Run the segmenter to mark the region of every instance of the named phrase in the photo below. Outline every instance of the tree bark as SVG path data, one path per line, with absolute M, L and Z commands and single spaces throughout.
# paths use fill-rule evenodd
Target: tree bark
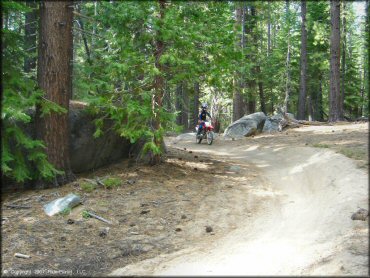
M 37 4 L 34 0 L 26 3 L 28 7 L 32 9 L 32 11 L 25 13 L 25 35 L 24 48 L 26 51 L 26 57 L 24 61 L 24 71 L 27 73 L 31 72 L 32 70 L 36 68 L 36 39 L 38 14 L 37 11 Z
M 258 59 L 257 54 L 255 54 L 255 59 L 254 59 L 256 64 L 254 68 L 254 75 L 255 77 L 258 81 L 258 86 L 260 105 L 261 111 L 266 114 L 266 110 L 265 97 L 263 87 L 263 83 L 261 75 L 261 71 Z M 258 30 L 253 30 L 253 37 L 255 49 L 257 50 L 256 53 L 258 53 L 258 41 L 262 42 L 262 38 L 261 40 L 259 35 L 258 37 Z M 253 19 L 253 28 L 256 28 L 257 16 L 257 9 L 253 6 L 252 5 L 251 12 Z M 262 52 L 262 45 L 261 43 L 260 49 Z
M 286 113 L 288 112 L 290 93 L 290 82 L 291 84 L 290 77 L 290 60 L 291 56 L 290 47 L 290 25 L 289 6 L 289 0 L 286 0 L 286 22 L 288 30 L 287 39 L 287 47 L 286 66 L 286 89 L 285 94 L 284 105 L 283 110 L 284 108 L 284 113 Z
M 68 113 L 61 113 L 51 112 L 43 117 L 41 117 L 41 106 L 36 107 L 36 129 L 38 138 L 45 142 L 48 159 L 58 170 L 64 171 L 64 174 L 57 176 L 54 181 L 54 186 L 62 185 L 74 180 L 74 176 L 71 171 L 70 165 L 69 142 L 68 112 L 72 86 L 72 60 L 73 38 L 72 32 L 73 14 L 72 1 L 42 1 L 40 5 L 39 51 L 38 62 L 38 82 L 39 86 L 44 92 L 44 98 L 46 102 L 53 102 L 66 109 Z M 42 184 L 41 187 L 46 187 L 50 184 Z
M 340 89 L 341 89 L 340 104 L 343 110 L 344 110 L 345 89 L 346 61 L 346 15 L 345 17 L 346 11 L 346 1 L 343 1 L 343 14 L 342 29 L 343 27 L 342 34 L 343 38 L 342 45 L 342 50 L 341 48 L 342 53 L 341 70 L 341 85 Z
M 340 4 L 339 0 L 330 0 L 331 26 L 330 49 L 330 80 L 329 103 L 329 121 L 334 122 L 339 121 L 343 119 L 343 112 L 341 104 L 340 81 Z
M 305 110 L 306 106 L 306 102 L 307 78 L 307 41 L 306 18 L 306 1 L 302 0 L 301 3 L 302 24 L 301 29 L 301 49 L 300 72 L 300 90 L 298 102 L 298 110 L 297 119 L 302 120 L 306 119 L 305 118 L 306 111 Z
M 256 99 L 257 93 L 256 86 L 257 88 L 256 75 L 256 68 L 257 60 L 256 53 L 250 53 L 247 57 L 247 60 L 251 61 L 254 65 L 251 70 L 251 77 L 248 82 L 247 108 L 247 114 L 251 114 L 256 112 Z M 251 38 L 248 45 L 253 46 L 253 52 L 257 51 L 255 30 L 256 24 L 256 11 L 255 6 L 251 5 L 250 8 L 250 16 L 248 16 L 246 32 L 246 35 Z
M 240 71 L 236 70 L 234 77 L 233 86 L 233 115 L 232 120 L 235 121 L 242 117 L 244 114 L 244 103 L 241 92 L 243 85 L 243 77 Z M 238 3 L 236 9 L 236 21 L 234 27 L 235 33 L 237 33 L 241 26 L 241 32 L 240 36 L 237 36 L 235 47 L 243 50 L 243 46 L 245 42 L 243 20 L 244 22 L 244 3 L 243 6 Z M 241 58 L 244 59 L 244 57 L 242 54 Z M 244 61 L 240 61 L 241 63 Z

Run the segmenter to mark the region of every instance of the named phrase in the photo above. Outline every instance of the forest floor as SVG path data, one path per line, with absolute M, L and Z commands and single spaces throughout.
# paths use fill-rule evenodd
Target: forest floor
M 235 141 L 226 141 L 219 137 L 210 147 L 206 143 L 196 144 L 194 136 L 190 134 L 167 138 L 168 154 L 165 163 L 155 166 L 142 166 L 127 160 L 78 176 L 77 181 L 60 188 L 2 194 L 2 275 L 33 275 L 42 276 L 65 275 L 91 276 L 122 275 L 349 275 L 368 276 L 368 221 L 353 221 L 350 216 L 360 207 L 368 209 L 368 123 L 342 123 L 334 125 L 301 127 L 270 135 L 263 134 Z M 83 202 L 68 214 L 49 217 L 43 211 L 44 204 L 72 192 L 81 195 Z M 106 177 L 113 176 L 122 179 L 122 186 L 112 189 L 99 188 L 87 193 L 80 187 L 85 180 Z M 112 222 L 111 226 L 96 219 L 82 217 L 82 212 L 87 209 Z M 8 209 L 8 204 L 29 205 L 30 209 Z M 15 253 L 29 254 L 31 258 L 27 259 L 14 257 Z

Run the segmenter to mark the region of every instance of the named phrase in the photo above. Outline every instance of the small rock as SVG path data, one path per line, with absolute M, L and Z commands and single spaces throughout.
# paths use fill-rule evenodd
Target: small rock
M 210 226 L 206 226 L 206 232 L 209 233 L 213 231 L 213 228 Z
M 187 217 L 187 216 L 183 214 L 181 217 L 181 219 L 186 219 Z
M 194 170 L 197 171 L 198 170 L 195 166 Z
M 181 161 L 183 159 L 180 157 L 177 159 Z
M 194 158 L 198 158 L 197 154 L 196 156 L 195 154 Z
M 194 153 L 191 151 L 189 151 L 189 153 Z
M 106 227 L 102 229 L 99 231 L 99 236 L 103 238 L 104 238 L 108 235 L 109 229 L 110 228 Z
M 367 210 L 365 209 L 360 208 L 357 212 L 353 213 L 351 217 L 352 220 L 360 220 L 365 221 L 368 216 L 369 215 Z
M 306 147 L 308 144 L 309 143 L 305 143 Z
M 133 180 L 129 179 L 131 180 L 127 180 L 127 183 L 131 185 L 135 183 L 137 181 Z
M 335 132 L 333 129 L 332 132 Z
M 136 224 L 134 223 L 130 223 L 129 226 L 132 227 L 136 226 Z
M 203 160 L 199 160 L 199 162 L 203 162 Z
M 184 150 L 187 150 L 185 147 Z
M 146 214 L 150 212 L 150 210 L 142 210 L 140 214 Z
M 75 221 L 72 219 L 68 219 L 67 222 L 67 224 L 71 224 L 69 225 L 74 224 Z
M 178 232 L 182 231 L 182 229 L 180 228 L 176 228 L 175 231 Z
M 66 237 L 63 236 L 59 239 L 62 241 L 66 241 Z

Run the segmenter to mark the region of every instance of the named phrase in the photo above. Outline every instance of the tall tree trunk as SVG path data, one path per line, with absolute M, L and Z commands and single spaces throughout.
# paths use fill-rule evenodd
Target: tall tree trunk
M 233 115 L 232 120 L 235 121 L 242 117 L 244 114 L 244 103 L 241 92 L 244 83 L 242 73 L 238 70 L 234 74 L 233 89 Z M 237 33 L 241 26 L 241 33 L 236 42 L 235 47 L 241 49 L 243 54 L 243 47 L 245 42 L 244 31 L 244 27 L 243 25 L 245 13 L 244 8 L 244 2 L 242 6 L 241 3 L 237 3 L 236 12 L 236 21 L 234 27 L 234 29 Z M 241 59 L 244 60 L 244 56 L 242 53 Z
M 81 18 L 78 18 L 77 21 L 78 24 L 80 29 L 82 30 L 81 34 L 84 44 L 87 60 L 90 66 L 92 64 L 91 59 L 90 50 L 88 46 L 88 43 L 85 32 L 84 32 L 85 30 L 83 22 Z M 78 7 L 78 11 L 80 14 L 80 10 Z
M 25 39 L 24 44 L 27 56 L 24 61 L 24 71 L 28 73 L 32 71 L 32 70 L 36 68 L 36 52 L 37 48 L 36 44 L 37 22 L 38 18 L 37 7 L 37 3 L 33 1 L 26 2 L 27 6 L 33 10 L 26 13 L 25 16 Z
M 364 46 L 365 49 L 364 54 L 364 64 L 363 62 L 364 71 L 363 75 L 364 77 L 363 81 L 364 85 L 363 84 L 365 96 L 366 94 L 367 96 L 367 100 L 366 102 L 363 98 L 362 103 L 363 103 L 361 111 L 361 116 L 368 115 L 369 113 L 369 103 L 368 105 L 369 97 L 369 67 L 369 30 L 369 1 L 367 0 L 365 2 L 365 14 L 366 18 L 365 25 L 365 32 L 366 36 Z
M 270 56 L 271 48 L 271 3 L 272 2 L 268 1 L 268 25 L 267 23 L 268 27 L 268 49 L 267 56 Z
M 256 77 L 258 81 L 258 86 L 260 103 L 260 107 L 262 112 L 266 114 L 267 113 L 266 108 L 266 104 L 264 92 L 263 87 L 263 80 L 261 75 L 261 71 L 259 63 L 258 58 L 256 58 L 256 64 L 255 69 Z M 254 30 L 253 35 L 254 33 L 254 42 L 257 50 L 258 45 L 258 41 L 260 41 L 260 48 L 261 52 L 263 51 L 262 46 L 262 40 L 261 35 L 257 35 L 259 34 L 258 30 Z M 257 11 L 255 8 L 254 13 L 252 11 L 252 16 L 256 17 L 255 18 L 255 23 L 257 20 Z
M 253 44 L 254 51 L 247 56 L 247 60 L 250 60 L 254 65 L 251 70 L 251 77 L 248 82 L 247 107 L 247 114 L 251 114 L 256 112 L 256 99 L 257 93 L 256 86 L 257 88 L 256 76 L 256 72 L 257 56 L 256 58 L 257 47 L 255 30 L 256 26 L 256 10 L 253 4 L 250 8 L 250 14 L 247 21 L 246 35 L 251 38 L 248 45 L 252 46 Z
M 340 84 L 340 0 L 330 0 L 331 26 L 330 49 L 330 80 L 329 103 L 329 121 L 334 122 L 339 121 L 343 119 L 343 115 L 341 103 Z
M 199 109 L 200 105 L 199 101 L 200 91 L 200 87 L 199 82 L 195 82 L 194 85 L 194 104 L 193 119 L 192 123 L 194 128 L 198 123 Z
M 155 40 L 155 48 L 154 52 L 155 60 L 155 66 L 159 72 L 154 79 L 154 94 L 152 99 L 153 121 L 153 125 L 154 133 L 157 133 L 161 128 L 161 124 L 160 111 L 162 107 L 162 103 L 164 92 L 164 79 L 163 74 L 164 72 L 164 68 L 160 60 L 164 52 L 165 46 L 162 36 L 163 21 L 164 21 L 166 6 L 166 0 L 159 0 L 159 16 L 158 29 Z M 158 149 L 160 149 L 163 153 L 163 137 L 157 134 L 154 138 L 154 143 Z M 162 153 L 153 153 L 151 159 L 151 164 L 159 164 L 162 160 Z
M 345 82 L 346 76 L 345 78 L 346 72 L 346 1 L 343 1 L 343 9 L 342 34 L 343 38 L 342 45 L 342 50 L 341 48 L 342 53 L 341 70 L 341 85 L 340 90 L 341 88 L 340 104 L 343 110 L 343 114 L 344 113 L 344 109 L 345 89 Z
M 288 112 L 290 93 L 290 82 L 291 84 L 290 77 L 290 60 L 291 56 L 290 47 L 290 25 L 289 0 L 286 0 L 286 22 L 288 30 L 287 39 L 287 47 L 286 66 L 286 86 L 284 104 L 284 108 L 283 106 L 284 113 L 287 113 Z
M 41 118 L 41 106 L 36 107 L 36 127 L 38 138 L 45 142 L 48 159 L 58 170 L 64 171 L 64 174 L 57 176 L 54 181 L 54 186 L 62 185 L 71 181 L 74 179 L 70 166 L 68 117 L 69 107 L 72 85 L 72 60 L 73 38 L 72 32 L 73 18 L 73 14 L 72 1 L 42 1 L 40 5 L 39 51 L 38 62 L 38 82 L 39 86 L 44 92 L 44 102 L 53 102 L 66 109 L 68 113 L 62 113 L 50 112 Z M 45 187 L 49 184 L 41 184 Z
M 300 121 L 305 119 L 305 113 L 306 101 L 307 79 L 307 41 L 306 18 L 306 1 L 302 0 L 301 3 L 302 24 L 301 29 L 301 49 L 300 72 L 300 90 L 298 102 L 298 112 L 297 117 Z

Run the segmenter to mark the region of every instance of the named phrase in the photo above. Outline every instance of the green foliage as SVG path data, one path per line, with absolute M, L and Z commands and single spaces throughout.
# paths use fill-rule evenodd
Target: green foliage
M 82 213 L 81 212 L 83 218 L 86 219 L 90 218 L 91 217 L 87 210 L 83 210 Z
M 83 182 L 80 186 L 82 190 L 89 193 L 95 190 L 96 189 L 96 185 L 92 183 L 87 182 Z
M 122 185 L 122 180 L 120 178 L 116 177 L 107 177 L 109 178 L 105 178 L 102 182 L 104 183 L 104 185 L 107 189 L 111 189 L 115 187 L 118 187 Z
M 59 214 L 63 216 L 67 216 L 71 213 L 72 209 L 70 208 L 66 208 L 62 210 Z
M 317 144 L 313 144 L 313 147 L 320 148 L 329 148 L 329 145 L 327 144 L 315 143 Z
M 48 162 L 47 157 L 44 151 L 45 147 L 42 141 L 32 139 L 32 137 L 24 131 L 26 125 L 31 124 L 32 119 L 30 111 L 38 104 L 42 96 L 42 92 L 37 88 L 34 73 L 25 73 L 22 67 L 23 61 L 27 56 L 26 52 L 22 49 L 23 41 L 20 30 L 22 30 L 20 23 L 15 20 L 21 13 L 29 11 L 29 9 L 23 2 L 16 2 L 6 1 L 2 3 L 3 13 L 13 19 L 13 23 L 8 26 L 3 26 L 2 33 L 2 41 L 3 45 L 2 54 L 3 86 L 2 109 L 1 117 L 2 121 L 2 151 L 1 168 L 4 175 L 19 182 L 34 179 L 44 179 L 49 180 L 58 174 L 63 173 L 56 169 Z M 50 111 L 62 111 L 55 104 L 49 103 L 45 106 L 43 113 Z

